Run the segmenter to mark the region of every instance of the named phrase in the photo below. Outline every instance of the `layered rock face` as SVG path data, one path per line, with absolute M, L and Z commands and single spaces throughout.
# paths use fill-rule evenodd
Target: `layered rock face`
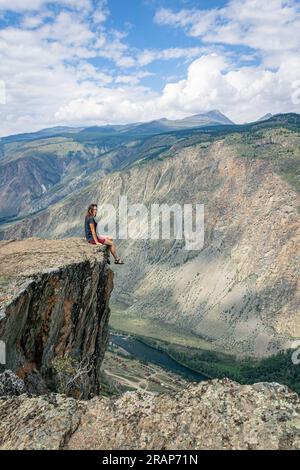
M 24 380 L 28 391 L 35 393 L 44 393 L 50 390 L 61 391 L 79 398 L 88 398 L 100 392 L 100 368 L 104 355 L 108 338 L 109 300 L 113 282 L 113 273 L 107 266 L 106 254 L 99 251 L 99 247 L 93 247 L 81 239 L 70 239 L 55 241 L 32 238 L 28 240 L 0 242 L 1 283 L 0 298 L 0 339 L 6 344 L 6 363 L 4 367 L 13 371 Z
M 211 381 L 189 386 L 182 392 L 170 395 L 151 396 L 134 392 L 128 392 L 116 399 L 99 397 L 84 402 L 57 395 L 30 398 L 25 395 L 0 400 L 0 449 L 148 449 L 183 449 L 300 449 L 300 398 L 286 387 L 276 384 L 262 383 L 242 386 L 234 382 L 225 379 Z

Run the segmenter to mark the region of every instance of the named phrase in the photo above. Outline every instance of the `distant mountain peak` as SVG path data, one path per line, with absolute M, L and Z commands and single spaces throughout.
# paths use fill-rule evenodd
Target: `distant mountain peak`
M 210 111 L 198 113 L 188 117 L 184 118 L 183 121 L 197 121 L 201 122 L 201 125 L 208 123 L 207 125 L 209 125 L 209 123 L 218 124 L 225 124 L 230 125 L 235 124 L 228 117 L 218 110 L 216 109 Z
M 269 119 L 273 117 L 273 114 L 269 113 L 266 113 L 266 114 L 259 118 L 256 122 L 264 121 Z

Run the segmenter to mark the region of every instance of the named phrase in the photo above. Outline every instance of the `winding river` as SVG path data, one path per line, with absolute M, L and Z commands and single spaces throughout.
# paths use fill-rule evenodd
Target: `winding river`
M 167 355 L 165 352 L 159 351 L 130 336 L 111 333 L 110 336 L 112 343 L 122 348 L 136 358 L 136 359 L 149 362 L 159 366 L 171 372 L 181 375 L 187 380 L 199 382 L 207 380 L 207 377 L 180 364 Z

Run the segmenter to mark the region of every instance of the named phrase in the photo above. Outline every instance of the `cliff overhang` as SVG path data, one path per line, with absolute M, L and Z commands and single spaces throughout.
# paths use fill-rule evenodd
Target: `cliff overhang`
M 98 247 L 87 244 L 83 239 L 75 238 L 52 240 L 31 238 L 23 240 L 0 241 L 0 339 L 5 346 L 6 354 L 5 363 L 0 366 L 2 370 L 10 369 L 24 380 L 28 391 L 39 394 L 51 391 L 66 393 L 74 397 L 86 399 L 98 394 L 101 386 L 100 370 L 108 339 L 109 300 L 113 285 L 113 272 L 108 268 L 106 251 Z

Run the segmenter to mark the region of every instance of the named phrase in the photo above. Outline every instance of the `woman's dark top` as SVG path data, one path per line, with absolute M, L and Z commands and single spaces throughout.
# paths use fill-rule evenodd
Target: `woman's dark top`
M 90 228 L 90 224 L 94 224 L 96 234 L 97 223 L 94 218 L 95 217 L 90 216 L 86 216 L 85 219 L 85 234 L 86 238 L 88 241 L 93 240 L 93 236 Z

